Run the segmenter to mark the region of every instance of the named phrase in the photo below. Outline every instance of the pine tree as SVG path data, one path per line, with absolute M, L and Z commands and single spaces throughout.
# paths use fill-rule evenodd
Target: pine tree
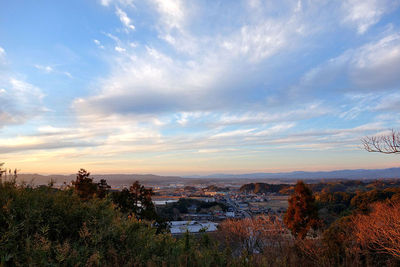
M 304 239 L 310 229 L 316 229 L 319 223 L 318 212 L 313 194 L 310 188 L 305 185 L 303 181 L 298 181 L 295 187 L 295 191 L 288 200 L 289 206 L 284 218 L 284 222 L 291 232 L 296 238 Z
M 125 188 L 120 192 L 114 192 L 112 195 L 113 202 L 119 207 L 121 211 L 125 213 L 129 213 L 135 216 L 139 219 L 143 219 L 152 220 L 157 219 L 157 215 L 155 209 L 155 207 L 152 201 L 151 196 L 154 194 L 151 188 L 146 188 L 137 181 L 130 186 L 129 190 Z
M 99 183 L 97 184 L 98 188 L 98 192 L 97 194 L 100 199 L 102 199 L 106 197 L 111 187 L 112 186 L 108 185 L 105 179 L 101 179 Z
M 71 183 L 74 185 L 75 192 L 79 195 L 78 196 L 83 199 L 88 199 L 93 197 L 97 192 L 97 184 L 93 182 L 93 178 L 90 178 L 90 173 L 88 172 L 84 169 L 80 169 L 77 174 L 76 178 L 77 179 Z

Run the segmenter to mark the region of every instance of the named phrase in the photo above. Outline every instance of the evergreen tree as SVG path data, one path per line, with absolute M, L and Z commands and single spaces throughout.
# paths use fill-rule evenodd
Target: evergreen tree
M 97 184 L 98 188 L 98 192 L 97 194 L 100 199 L 101 199 L 105 198 L 109 191 L 109 190 L 111 187 L 112 186 L 108 185 L 105 179 L 101 179 L 99 183 Z
M 153 203 L 151 197 L 154 194 L 151 188 L 147 189 L 137 181 L 130 186 L 129 190 L 125 188 L 120 192 L 114 192 L 112 195 L 113 202 L 119 207 L 121 211 L 125 213 L 129 213 L 135 215 L 139 219 L 143 219 L 152 220 L 157 219 L 157 217 L 154 204 Z
M 284 222 L 291 231 L 293 235 L 297 238 L 304 239 L 311 228 L 316 229 L 319 223 L 318 212 L 313 194 L 309 187 L 305 185 L 303 181 L 298 181 L 295 187 L 294 192 L 289 199 L 289 206 L 284 218 Z
M 134 209 L 134 205 L 132 200 L 131 199 L 130 193 L 128 189 L 126 188 L 119 192 L 113 192 L 111 195 L 113 203 L 117 206 L 122 213 L 132 213 L 132 212 Z
M 93 197 L 97 192 L 97 184 L 93 182 L 93 178 L 90 178 L 90 173 L 88 172 L 84 169 L 80 169 L 77 174 L 76 178 L 77 179 L 71 183 L 75 186 L 74 187 L 75 191 L 80 198 L 84 199 L 88 199 Z

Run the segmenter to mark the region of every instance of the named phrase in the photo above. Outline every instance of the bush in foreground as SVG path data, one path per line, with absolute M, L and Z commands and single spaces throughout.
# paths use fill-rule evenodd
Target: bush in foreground
M 0 182 L 0 266 L 16 265 L 51 266 L 59 265 L 74 266 L 185 266 L 189 264 L 193 266 L 215 266 L 224 264 L 224 257 L 214 247 L 214 242 L 202 242 L 192 237 L 176 239 L 169 234 L 156 234 L 156 229 L 152 227 L 151 222 L 138 221 L 134 216 L 126 216 L 115 209 L 111 201 L 95 198 L 84 201 L 72 190 L 61 191 L 45 186 L 34 188 L 16 185 L 15 182 Z

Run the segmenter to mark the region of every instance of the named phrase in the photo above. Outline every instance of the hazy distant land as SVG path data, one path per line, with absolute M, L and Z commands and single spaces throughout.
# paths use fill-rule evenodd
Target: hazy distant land
M 302 179 L 308 181 L 324 179 L 377 179 L 400 178 L 400 168 L 388 168 L 386 169 L 372 169 L 340 170 L 330 171 L 308 172 L 298 171 L 292 172 L 270 173 L 229 174 L 215 174 L 203 176 L 198 175 L 186 176 L 164 176 L 148 174 L 92 174 L 95 180 L 105 179 L 111 184 L 116 185 L 129 184 L 137 180 L 142 183 L 151 185 L 177 183 L 205 183 L 228 183 L 232 182 L 237 183 L 246 183 L 253 180 L 261 181 L 266 180 L 271 183 L 284 182 L 293 182 L 298 179 Z M 29 174 L 19 174 L 18 181 L 24 181 L 28 183 L 39 184 L 47 184 L 51 179 L 57 183 L 69 182 L 75 179 L 75 174 L 67 175 L 51 175 Z

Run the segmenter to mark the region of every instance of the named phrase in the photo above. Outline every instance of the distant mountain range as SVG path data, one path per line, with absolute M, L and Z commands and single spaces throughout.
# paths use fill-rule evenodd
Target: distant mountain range
M 143 183 L 153 184 L 174 183 L 180 182 L 185 179 L 181 177 L 173 176 L 161 176 L 149 174 L 102 174 L 100 175 L 94 174 L 90 176 L 97 182 L 102 179 L 106 179 L 108 183 L 111 183 L 115 185 L 127 185 L 137 180 Z M 18 174 L 18 181 L 24 181 L 29 184 L 29 183 L 38 184 L 48 184 L 52 180 L 56 183 L 61 183 L 65 182 L 68 183 L 76 179 L 76 174 L 66 175 L 51 175 L 29 174 Z
M 129 184 L 137 180 L 142 183 L 156 185 L 175 183 L 188 183 L 205 182 L 212 183 L 213 181 L 218 182 L 240 182 L 248 183 L 251 180 L 266 180 L 271 179 L 283 181 L 292 181 L 298 179 L 368 179 L 391 178 L 400 178 L 400 168 L 390 168 L 386 169 L 367 169 L 345 170 L 310 172 L 301 171 L 274 173 L 260 173 L 238 174 L 215 174 L 203 176 L 195 175 L 182 177 L 176 176 L 163 176 L 148 174 L 112 174 L 92 175 L 95 181 L 99 181 L 100 179 L 104 179 L 114 184 Z M 75 179 L 75 175 L 51 175 L 29 174 L 19 174 L 18 180 L 36 184 L 46 184 L 52 179 L 57 183 L 69 182 Z
M 212 179 L 220 178 L 223 179 L 367 179 L 390 178 L 400 178 L 400 168 L 388 168 L 386 169 L 365 169 L 345 170 L 325 171 L 311 172 L 297 171 L 291 172 L 269 173 L 260 173 L 238 174 L 215 174 L 203 176 L 196 175 L 192 176 L 188 176 L 185 178 Z

